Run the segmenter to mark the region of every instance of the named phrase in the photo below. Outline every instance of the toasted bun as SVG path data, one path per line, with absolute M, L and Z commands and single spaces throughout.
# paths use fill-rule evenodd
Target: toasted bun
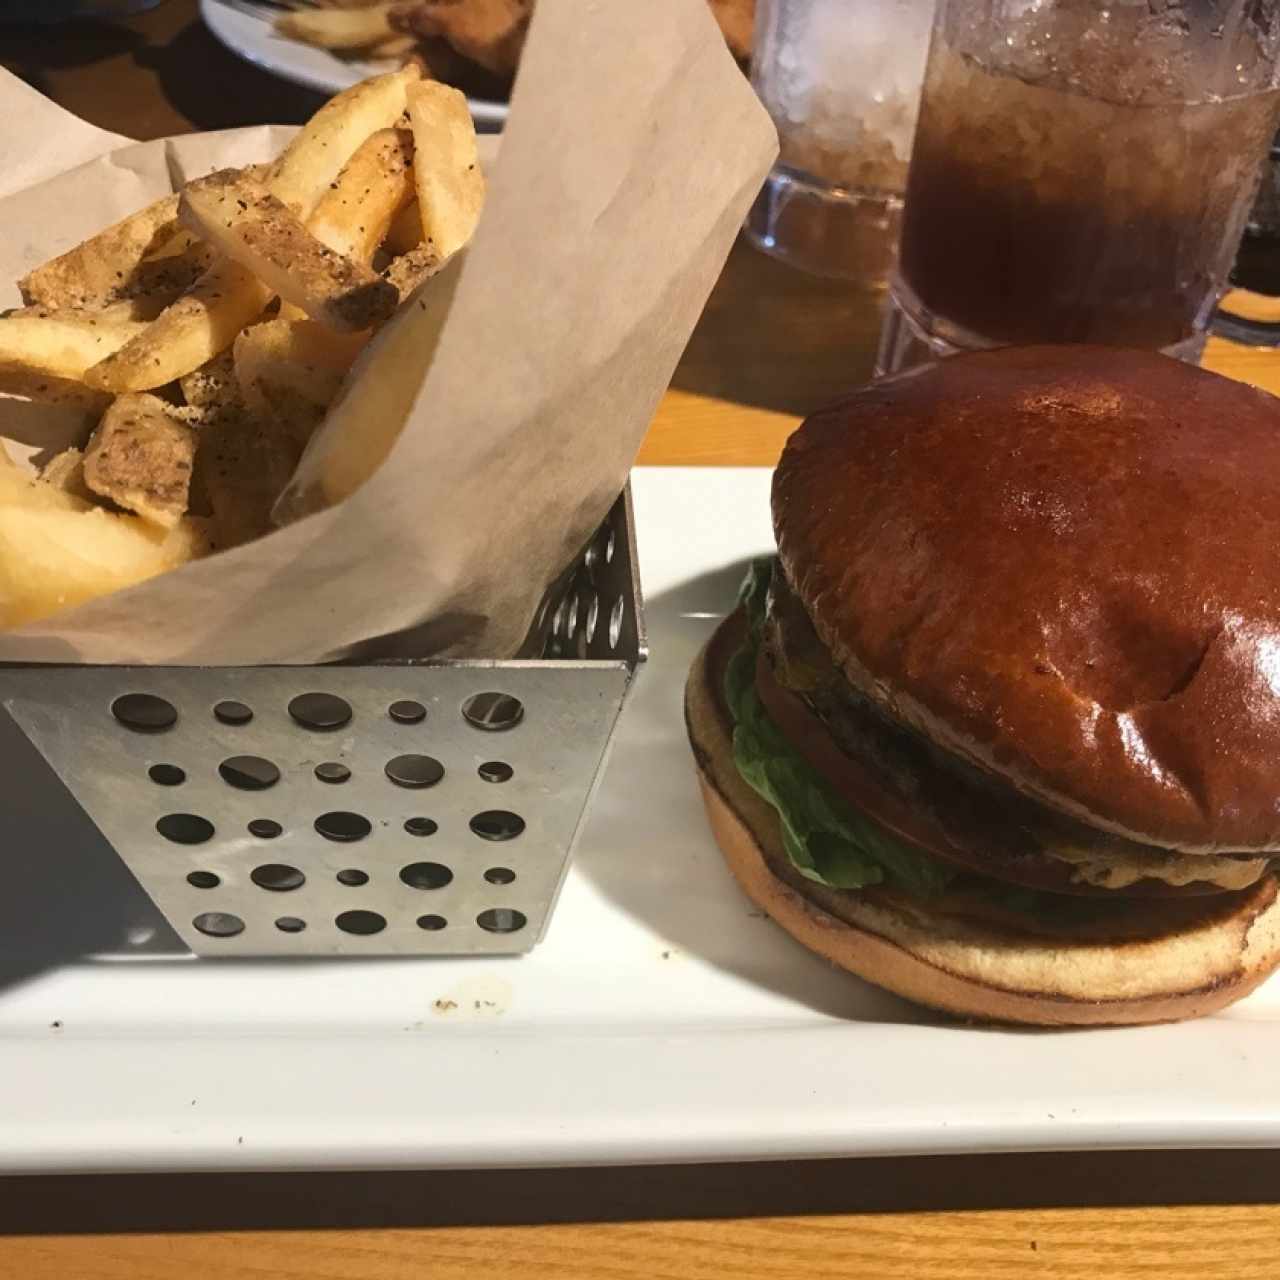
M 850 683 L 942 745 L 1059 809 L 1142 842 L 1193 852 L 1280 850 L 1280 441 L 1280 399 L 1157 354 L 1096 347 L 1004 349 L 963 356 L 872 385 L 811 417 L 788 442 L 774 483 L 774 519 L 784 571 L 821 637 Z
M 964 1018 L 1051 1026 L 1139 1024 L 1196 1017 L 1220 1009 L 1250 992 L 1280 964 L 1280 902 L 1272 876 L 1245 892 L 1198 899 L 1135 902 L 1121 936 L 1080 939 L 1041 936 L 875 890 L 856 892 L 833 890 L 804 879 L 791 868 L 783 850 L 777 815 L 741 778 L 732 761 L 732 727 L 720 692 L 725 665 L 742 636 L 737 615 L 721 626 L 693 666 L 686 686 L 686 722 L 711 827 L 727 863 L 749 897 L 799 942 L 840 967 L 908 999 Z

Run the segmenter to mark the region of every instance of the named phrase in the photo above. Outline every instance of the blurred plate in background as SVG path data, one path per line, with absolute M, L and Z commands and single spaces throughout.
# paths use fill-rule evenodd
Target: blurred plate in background
M 396 64 L 387 60 L 365 60 L 340 57 L 332 52 L 279 36 L 273 29 L 274 10 L 266 4 L 260 7 L 244 0 L 234 4 L 221 0 L 200 0 L 200 11 L 205 22 L 217 38 L 237 55 L 292 82 L 326 93 L 336 93 L 367 77 L 393 68 Z M 504 101 L 469 96 L 468 100 L 472 116 L 478 126 L 501 127 L 507 118 L 508 104 Z

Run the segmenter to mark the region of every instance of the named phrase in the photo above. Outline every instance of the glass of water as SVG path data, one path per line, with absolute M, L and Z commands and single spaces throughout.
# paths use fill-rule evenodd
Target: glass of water
M 881 284 L 886 280 L 896 242 L 935 0 L 758 0 L 752 83 L 780 132 L 780 157 L 748 219 L 747 233 L 757 246 L 804 269 L 823 275 L 856 277 Z

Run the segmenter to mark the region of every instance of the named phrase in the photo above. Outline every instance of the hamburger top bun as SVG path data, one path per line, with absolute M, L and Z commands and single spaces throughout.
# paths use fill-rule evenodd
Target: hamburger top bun
M 1080 346 L 1008 349 L 961 356 L 869 386 L 813 416 L 791 437 L 774 479 L 774 520 L 784 572 L 849 683 L 937 742 L 1061 810 L 1136 840 L 1191 852 L 1280 851 L 1280 399 L 1154 353 Z
M 1247 891 L 1208 898 L 1127 901 L 1123 926 L 1084 930 L 1075 938 L 1049 933 L 1042 936 L 985 919 L 944 899 L 926 903 L 875 889 L 854 892 L 830 889 L 799 876 L 785 856 L 776 812 L 743 781 L 732 761 L 732 725 L 721 694 L 725 665 L 743 637 L 740 614 L 732 616 L 717 631 L 692 668 L 686 688 L 686 722 L 712 830 L 732 871 L 751 899 L 800 942 L 842 968 L 909 999 L 966 1018 L 1043 1025 L 1118 1025 L 1176 1020 L 1210 1013 L 1246 995 L 1280 964 L 1280 902 L 1272 876 Z

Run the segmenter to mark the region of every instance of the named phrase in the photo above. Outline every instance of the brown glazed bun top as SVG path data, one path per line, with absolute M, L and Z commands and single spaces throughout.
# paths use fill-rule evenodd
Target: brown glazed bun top
M 774 523 L 783 569 L 845 677 L 900 720 L 1052 806 L 1144 842 L 1192 851 L 1280 850 L 1280 399 L 1150 352 L 1078 346 L 1010 349 L 962 356 L 870 386 L 810 417 L 787 445 L 773 482 Z

